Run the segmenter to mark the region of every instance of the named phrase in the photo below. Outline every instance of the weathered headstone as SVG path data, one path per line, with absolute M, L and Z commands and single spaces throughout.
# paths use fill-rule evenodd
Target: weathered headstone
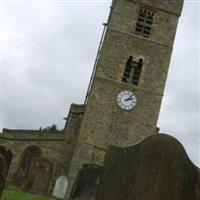
M 82 168 L 79 172 L 74 185 L 72 189 L 72 191 L 71 195 L 69 199 L 72 200 L 94 200 L 96 195 L 97 189 L 99 185 L 101 174 L 102 176 L 102 167 L 94 164 L 84 164 Z
M 2 194 L 2 193 L 5 186 L 8 170 L 12 159 L 12 155 L 11 151 L 8 150 L 7 151 L 5 147 L 1 146 L 0 147 L 0 199 Z
M 127 148 L 110 147 L 107 152 L 101 181 L 96 200 L 200 200 L 200 170 L 192 164 L 181 144 L 175 139 L 173 137 L 162 134 L 158 134 L 147 138 L 137 145 Z
M 26 184 L 28 175 L 30 172 L 31 167 L 32 169 L 32 165 L 34 165 L 36 160 L 41 157 L 41 150 L 36 146 L 28 146 L 23 152 L 20 158 L 20 162 L 18 167 L 15 173 L 14 177 L 13 184 L 18 187 L 22 187 Z
M 0 198 L 3 191 L 5 185 L 6 177 L 5 175 L 7 167 L 6 164 L 4 157 L 5 156 L 0 153 Z
M 42 157 L 35 160 L 35 162 L 31 167 L 28 174 L 27 179 L 25 183 L 24 188 L 25 189 L 28 191 L 40 194 L 44 194 L 49 195 L 50 193 L 49 189 L 50 187 L 52 174 L 53 172 L 53 164 L 47 159 Z
M 68 185 L 68 181 L 66 177 L 67 176 L 65 176 L 62 175 L 58 177 L 55 184 L 52 196 L 60 199 L 64 199 L 66 191 Z

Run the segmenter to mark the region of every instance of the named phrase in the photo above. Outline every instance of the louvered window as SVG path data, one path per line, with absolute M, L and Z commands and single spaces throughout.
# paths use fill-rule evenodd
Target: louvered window
M 153 11 L 148 10 L 141 8 L 139 12 L 139 13 L 136 25 L 135 32 L 136 34 L 141 35 L 148 38 L 150 34 L 152 25 L 153 24 L 154 16 L 155 15 Z

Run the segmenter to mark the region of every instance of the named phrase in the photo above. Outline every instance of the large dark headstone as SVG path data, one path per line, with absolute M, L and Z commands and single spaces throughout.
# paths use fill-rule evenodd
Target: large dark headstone
M 96 195 L 97 189 L 99 185 L 101 174 L 102 176 L 102 167 L 99 166 L 94 164 L 84 164 L 82 168 L 79 172 L 74 185 L 72 191 L 70 198 L 70 200 L 94 200 Z
M 3 190 L 5 186 L 7 175 L 9 168 L 12 158 L 12 156 L 13 156 L 11 151 L 7 150 L 6 149 L 5 147 L 1 146 L 0 147 L 0 197 L 1 197 Z
M 134 146 L 127 148 L 110 147 L 107 152 L 104 167 L 103 174 L 97 196 L 95 200 L 200 200 L 200 172 L 198 168 L 192 164 L 181 144 L 175 139 L 173 137 L 162 134 L 157 134 L 159 135 L 150 136 L 140 143 Z
M 24 189 L 26 189 L 28 191 L 40 194 L 47 195 L 50 193 L 49 188 L 50 188 L 52 173 L 53 175 L 53 165 L 48 159 L 44 158 L 41 157 L 41 158 L 36 159 L 34 163 L 32 164 L 28 174 L 27 177 L 26 184 L 25 182 Z
M 32 167 L 32 165 L 35 165 L 36 160 L 41 157 L 41 150 L 36 146 L 29 146 L 31 147 L 27 147 L 23 152 L 20 158 L 20 162 L 18 167 L 15 173 L 14 178 L 13 184 L 18 187 L 22 187 L 23 188 L 27 181 L 28 176 Z

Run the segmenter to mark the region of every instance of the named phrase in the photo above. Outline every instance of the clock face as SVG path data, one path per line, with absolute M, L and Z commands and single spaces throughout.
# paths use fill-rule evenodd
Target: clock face
M 136 97 L 133 93 L 132 91 L 131 91 L 126 90 L 122 91 L 118 94 L 117 99 L 117 103 L 120 108 L 124 110 L 129 110 L 133 109 L 136 105 L 137 101 Z

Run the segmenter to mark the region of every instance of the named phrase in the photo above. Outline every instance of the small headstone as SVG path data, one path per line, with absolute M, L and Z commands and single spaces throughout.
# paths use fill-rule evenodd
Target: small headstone
M 53 193 L 52 195 L 57 198 L 62 199 L 64 199 L 66 191 L 68 185 L 68 181 L 66 177 L 62 175 L 58 177 L 55 184 L 54 188 Z

